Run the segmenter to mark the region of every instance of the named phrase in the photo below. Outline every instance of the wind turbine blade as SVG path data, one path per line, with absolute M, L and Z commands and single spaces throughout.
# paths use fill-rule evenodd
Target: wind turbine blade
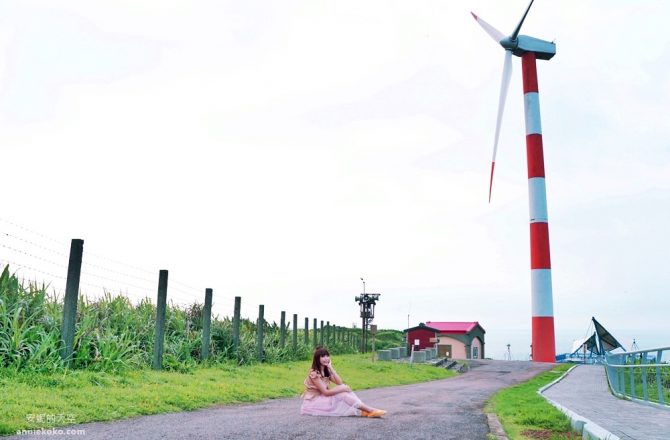
M 475 14 L 471 12 L 471 13 L 474 18 L 487 33 L 498 43 L 505 37 L 504 34 L 479 17 Z
M 517 37 L 519 33 L 523 23 L 534 1 L 535 0 L 531 0 L 523 16 L 512 34 L 511 33 L 510 39 L 514 41 Z
M 505 54 L 501 85 L 498 110 L 495 134 L 490 180 L 489 197 L 489 204 L 491 199 L 492 185 L 495 163 L 498 144 L 505 104 L 512 71 L 512 66 L 511 59 L 512 55 L 511 51 L 507 50 L 506 49 Z

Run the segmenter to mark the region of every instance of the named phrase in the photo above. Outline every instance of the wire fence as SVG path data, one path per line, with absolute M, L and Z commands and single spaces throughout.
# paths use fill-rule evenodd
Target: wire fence
M 57 300 L 63 299 L 63 338 L 66 348 L 64 358 L 72 355 L 71 341 L 68 354 L 66 328 L 71 325 L 73 333 L 76 317 L 76 303 L 81 292 L 84 300 L 90 302 L 105 298 L 125 297 L 136 304 L 148 301 L 157 306 L 156 331 L 160 336 L 159 324 L 161 300 L 185 310 L 191 309 L 202 313 L 205 308 L 209 311 L 209 322 L 212 314 L 211 299 L 206 303 L 206 286 L 170 277 L 167 284 L 167 271 L 151 269 L 106 256 L 103 252 L 88 245 L 84 253 L 82 240 L 62 241 L 0 217 L 0 270 L 8 265 L 14 274 L 23 281 L 43 288 Z M 293 316 L 277 307 L 251 303 L 245 305 L 247 319 L 255 324 L 261 323 L 274 329 L 273 338 L 280 337 L 282 347 L 288 342 L 287 334 L 293 330 L 302 331 L 301 343 L 312 345 L 312 337 L 308 337 L 312 331 L 314 344 L 323 344 L 334 340 L 344 342 L 343 328 L 328 320 L 317 319 L 322 323 L 318 329 L 304 328 L 302 318 L 309 319 L 310 325 L 313 318 Z M 73 263 L 78 266 L 79 275 L 76 287 L 74 305 L 68 306 L 68 295 L 73 296 L 70 277 Z M 233 306 L 240 298 L 229 295 L 216 295 L 216 300 L 219 304 L 228 303 L 231 309 L 224 316 L 233 316 Z M 359 344 L 353 330 L 347 328 L 346 342 L 354 347 Z M 165 284 L 170 286 L 162 292 L 159 278 L 163 276 L 165 272 Z M 263 334 L 259 333 L 259 358 L 262 357 Z M 75 242 L 79 242 L 80 251 L 73 254 Z M 155 350 L 162 349 L 157 337 Z M 292 336 L 294 348 L 297 337 Z M 203 352 L 208 350 L 203 342 Z M 245 319 L 240 310 L 240 318 Z
M 9 266 L 19 279 L 38 285 L 45 285 L 48 292 L 59 297 L 64 297 L 66 285 L 70 243 L 52 237 L 6 219 L 0 217 L 0 266 Z M 80 281 L 81 293 L 89 300 L 94 300 L 109 294 L 113 296 L 123 295 L 136 302 L 149 298 L 155 302 L 159 268 L 151 269 L 109 257 L 87 244 L 82 263 Z M 188 282 L 170 276 L 168 302 L 181 307 L 187 307 L 204 303 L 206 285 Z M 234 296 L 217 293 L 214 299 L 219 304 L 233 304 Z M 266 304 L 266 315 L 278 319 L 279 313 L 273 306 L 270 310 Z M 259 305 L 245 305 L 252 317 Z M 218 307 L 214 310 L 224 311 L 224 307 Z

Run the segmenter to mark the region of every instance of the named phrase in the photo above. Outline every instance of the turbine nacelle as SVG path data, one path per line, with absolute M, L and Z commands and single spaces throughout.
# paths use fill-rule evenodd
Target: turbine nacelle
M 547 60 L 551 59 L 556 53 L 556 48 L 555 43 L 524 35 L 519 35 L 515 40 L 510 36 L 505 37 L 501 40 L 499 42 L 504 49 L 511 51 L 513 55 L 520 57 L 526 53 L 531 52 L 535 53 L 537 59 Z

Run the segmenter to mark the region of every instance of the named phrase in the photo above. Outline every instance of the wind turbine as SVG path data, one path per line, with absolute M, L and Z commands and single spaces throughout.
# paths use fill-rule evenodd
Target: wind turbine
M 532 360 L 542 362 L 555 362 L 555 341 L 548 222 L 541 122 L 536 63 L 536 59 L 549 60 L 556 54 L 556 48 L 554 43 L 519 34 L 524 21 L 533 3 L 531 0 L 523 16 L 511 35 L 506 36 L 472 12 L 473 17 L 490 36 L 505 49 L 503 70 L 494 142 L 489 191 L 490 203 L 496 155 L 503 113 L 512 70 L 511 55 L 520 56 L 522 63 L 528 173 L 531 255 L 532 332 Z

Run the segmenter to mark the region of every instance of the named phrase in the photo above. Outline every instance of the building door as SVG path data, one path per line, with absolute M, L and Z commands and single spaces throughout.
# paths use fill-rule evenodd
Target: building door
M 450 358 L 453 356 L 452 349 L 452 345 L 444 345 L 438 344 L 438 356 L 441 357 L 445 357 Z

